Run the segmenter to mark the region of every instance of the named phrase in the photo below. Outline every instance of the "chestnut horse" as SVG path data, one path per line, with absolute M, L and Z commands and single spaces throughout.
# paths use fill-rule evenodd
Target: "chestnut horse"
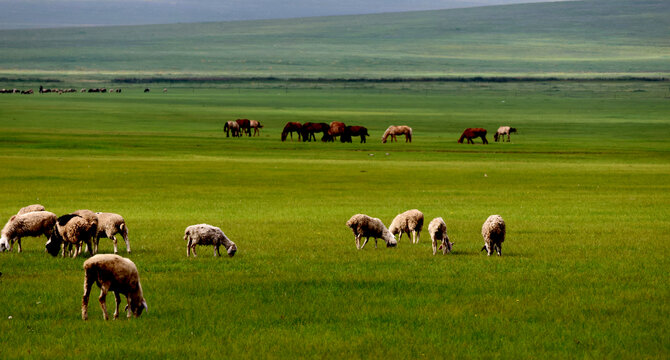
M 247 133 L 249 137 L 251 137 L 250 122 L 250 120 L 248 119 L 237 119 L 236 121 L 239 125 L 241 133 L 240 136 L 242 136 L 245 132 Z
M 256 135 L 260 136 L 260 131 L 259 129 L 263 128 L 259 121 L 255 120 L 249 120 L 250 122 L 250 128 L 254 128 L 254 132 L 253 136 L 257 136 Z
M 343 142 L 348 142 L 352 142 L 351 136 L 360 136 L 361 140 L 360 142 L 362 143 L 366 143 L 366 136 L 370 136 L 366 127 L 360 126 L 347 126 L 345 130 L 345 135 L 344 133 L 341 137 L 342 140 L 343 138 Z
M 507 142 L 510 142 L 510 134 L 512 133 L 516 133 L 518 129 L 507 126 L 502 126 L 500 127 L 499 127 L 494 137 L 495 142 L 498 142 L 501 138 L 503 143 L 504 141 L 505 143 L 504 136 L 507 135 Z
M 316 140 L 315 133 L 323 133 L 324 137 L 330 129 L 330 125 L 326 123 L 317 123 L 307 122 L 302 125 L 302 141 L 312 141 L 313 138 L 315 142 Z
M 382 137 L 382 143 L 386 143 L 388 136 L 391 136 L 391 141 L 397 141 L 396 135 L 405 135 L 406 141 L 411 143 L 412 139 L 412 134 L 413 132 L 411 127 L 407 126 L 394 126 L 392 125 L 387 128 Z
M 329 137 L 328 140 L 333 142 L 335 137 L 340 136 L 344 134 L 346 129 L 346 125 L 342 122 L 334 121 L 330 123 L 330 128 L 328 132 Z M 340 141 L 344 142 L 341 138 Z
M 483 144 L 488 144 L 488 142 L 486 138 L 487 130 L 482 128 L 469 128 L 465 129 L 458 141 L 458 143 L 463 143 L 463 138 L 467 139 L 467 143 L 474 144 L 473 138 L 481 137 L 483 142 Z
M 290 132 L 291 139 L 292 141 L 292 136 L 293 132 L 297 132 L 299 141 L 301 138 L 301 133 L 302 127 L 301 123 L 297 122 L 288 122 L 285 126 L 282 132 L 281 136 L 281 140 L 282 142 L 286 140 L 287 136 Z

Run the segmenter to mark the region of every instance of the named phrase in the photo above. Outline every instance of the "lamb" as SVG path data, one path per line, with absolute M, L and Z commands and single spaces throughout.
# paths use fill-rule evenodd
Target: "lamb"
M 394 235 L 399 234 L 398 242 L 400 241 L 403 233 L 407 233 L 408 237 L 410 232 L 412 232 L 412 243 L 418 244 L 424 220 L 424 216 L 422 212 L 416 209 L 412 209 L 404 212 L 396 216 L 389 227 L 389 231 Z
M 35 204 L 31 205 L 21 208 L 17 214 L 18 215 L 25 214 L 31 212 L 40 211 L 44 211 L 46 210 L 44 206 L 40 204 Z
M 381 220 L 377 218 L 373 218 L 364 214 L 355 214 L 347 221 L 346 225 L 351 228 L 354 234 L 357 249 L 362 250 L 369 240 L 370 237 L 373 237 L 375 241 L 375 248 L 377 248 L 377 239 L 380 238 L 384 240 L 388 247 L 396 247 L 397 242 L 391 232 L 386 228 Z M 361 246 L 360 243 L 361 237 L 366 237 L 365 241 Z
M 94 244 L 94 250 L 97 254 L 100 237 L 105 237 L 113 241 L 114 253 L 118 254 L 117 241 L 115 234 L 120 234 L 123 238 L 126 244 L 127 253 L 131 253 L 128 237 L 128 230 L 124 219 L 120 214 L 101 212 L 95 212 L 98 219 L 98 223 L 97 232 Z
M 447 232 L 446 224 L 442 218 L 439 217 L 432 220 L 429 224 L 428 228 L 432 241 L 433 255 L 436 255 L 438 248 L 438 243 L 441 243 L 439 247 L 440 250 L 443 250 L 443 255 L 451 252 L 454 243 L 450 241 Z
M 114 292 L 116 306 L 113 319 L 117 319 L 119 314 L 119 306 L 121 301 L 120 294 L 126 295 L 127 304 L 126 309 L 128 319 L 133 315 L 138 318 L 144 310 L 148 310 L 147 302 L 144 298 L 137 268 L 134 263 L 130 260 L 114 254 L 100 254 L 92 257 L 84 262 L 83 267 L 85 271 L 84 292 L 82 299 L 82 320 L 88 320 L 88 302 L 93 283 L 96 283 L 101 290 L 99 298 L 100 305 L 102 309 L 104 319 L 108 321 L 108 316 L 106 306 L 106 295 L 109 290 Z
M 57 219 L 56 214 L 46 211 L 36 211 L 12 216 L 3 228 L 1 232 L 0 243 L 0 252 L 7 250 L 11 252 L 15 240 L 18 244 L 18 252 L 22 252 L 21 237 L 37 237 L 44 234 L 47 238 L 51 237 L 52 232 Z
M 214 256 L 220 256 L 219 248 L 222 244 L 227 250 L 227 252 L 230 257 L 234 256 L 237 250 L 236 244 L 227 238 L 227 237 L 220 228 L 206 224 L 190 225 L 185 230 L 184 240 L 188 241 L 187 246 L 187 256 L 189 258 L 191 249 L 195 258 L 196 256 L 196 245 L 214 245 Z
M 488 257 L 492 254 L 493 250 L 496 250 L 498 256 L 501 256 L 501 250 L 502 242 L 504 242 L 506 231 L 505 223 L 500 215 L 490 215 L 482 226 L 482 234 L 485 244 L 480 251 L 487 250 Z
M 67 214 L 58 218 L 52 234 L 45 246 L 47 252 L 55 257 L 58 253 L 62 245 L 62 256 L 65 257 L 66 252 L 66 248 L 70 248 L 69 255 L 75 257 L 81 253 L 81 247 L 82 243 L 86 244 L 90 254 L 93 255 L 93 247 L 91 243 L 92 238 L 90 235 L 90 224 L 84 217 L 74 214 Z M 75 248 L 73 253 L 71 250 L 73 245 Z

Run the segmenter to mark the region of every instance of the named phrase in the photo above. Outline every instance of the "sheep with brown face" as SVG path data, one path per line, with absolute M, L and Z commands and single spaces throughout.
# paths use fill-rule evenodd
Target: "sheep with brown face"
M 485 248 L 489 257 L 495 249 L 498 256 L 501 256 L 501 251 L 502 243 L 504 242 L 506 233 L 506 226 L 504 221 L 500 215 L 490 215 L 482 226 L 482 233 L 485 243 L 481 250 L 482 252 Z
M 400 240 L 404 232 L 409 236 L 410 232 L 412 233 L 412 243 L 418 244 L 424 220 L 424 216 L 422 212 L 416 209 L 412 209 L 397 215 L 393 220 L 388 230 L 394 235 L 399 234 L 398 242 Z
M 438 242 L 439 244 L 439 250 L 442 250 L 444 254 L 451 252 L 454 243 L 450 242 L 449 238 L 447 234 L 447 229 L 446 224 L 442 218 L 439 217 L 432 220 L 429 224 L 428 228 L 432 241 L 433 255 L 435 255 L 438 249 Z
M 357 249 L 362 250 L 369 240 L 370 237 L 373 237 L 375 241 L 375 248 L 377 248 L 377 239 L 380 238 L 384 240 L 388 247 L 394 247 L 398 244 L 393 236 L 380 219 L 371 217 L 364 214 L 355 214 L 347 221 L 346 225 L 352 229 L 355 239 Z M 365 241 L 361 246 L 360 241 L 362 237 L 366 237 Z
M 44 206 L 40 204 L 32 204 L 34 205 L 29 205 L 20 209 L 17 215 L 25 214 L 31 212 L 40 211 L 44 211 L 46 210 Z
M 53 213 L 46 211 L 37 211 L 24 214 L 12 216 L 3 228 L 0 234 L 0 252 L 7 250 L 11 252 L 14 242 L 18 242 L 18 252 L 22 252 L 21 238 L 26 237 L 36 237 L 44 235 L 48 238 L 51 236 L 54 226 L 57 220 L 57 216 Z
M 88 302 L 93 283 L 96 283 L 101 290 L 99 298 L 100 305 L 102 309 L 104 319 L 108 321 L 108 316 L 106 306 L 106 295 L 108 291 L 114 291 L 116 306 L 113 319 L 117 319 L 119 314 L 119 306 L 121 301 L 120 294 L 125 295 L 127 302 L 126 310 L 128 319 L 132 316 L 138 317 L 142 314 L 143 310 L 148 310 L 147 302 L 144 298 L 137 268 L 131 260 L 112 254 L 100 254 L 92 257 L 84 262 L 83 267 L 85 271 L 84 292 L 82 299 L 82 320 L 88 320 Z
M 119 234 L 122 236 L 125 242 L 127 253 L 131 253 L 128 237 L 128 229 L 124 219 L 121 215 L 113 213 L 101 212 L 95 212 L 98 219 L 97 234 L 95 239 L 94 250 L 97 254 L 99 241 L 102 236 L 112 240 L 115 254 L 118 254 L 117 240 L 114 235 Z
M 227 237 L 220 228 L 207 224 L 189 225 L 185 230 L 184 240 L 187 241 L 187 257 L 190 256 L 192 250 L 194 257 L 197 256 L 196 251 L 196 245 L 212 245 L 215 247 L 214 252 L 214 256 L 220 256 L 219 248 L 222 244 L 226 248 L 227 252 L 230 257 L 234 256 L 237 250 L 237 245 Z
M 91 243 L 92 239 L 89 230 L 89 223 L 86 219 L 79 215 L 73 214 L 67 214 L 58 218 L 48 242 L 46 243 L 45 248 L 48 253 L 55 257 L 62 248 L 62 256 L 65 257 L 67 251 L 69 256 L 75 257 L 81 253 L 82 244 L 86 244 L 90 254 L 93 255 L 92 252 L 93 247 Z M 74 251 L 72 250 L 74 246 Z

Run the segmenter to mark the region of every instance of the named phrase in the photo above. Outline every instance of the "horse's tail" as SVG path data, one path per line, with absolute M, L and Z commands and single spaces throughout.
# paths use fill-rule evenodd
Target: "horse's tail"
M 409 131 L 407 136 L 410 143 L 411 141 L 412 143 L 413 129 L 410 127 L 409 127 Z

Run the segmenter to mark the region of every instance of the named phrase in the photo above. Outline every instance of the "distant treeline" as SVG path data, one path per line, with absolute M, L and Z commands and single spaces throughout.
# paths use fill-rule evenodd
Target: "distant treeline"
M 392 83 L 415 82 L 492 82 L 496 83 L 515 82 L 535 82 L 558 81 L 650 81 L 657 82 L 670 80 L 664 77 L 638 77 L 632 76 L 610 77 L 548 77 L 520 76 L 516 77 L 506 76 L 495 76 L 449 77 L 401 77 L 379 78 L 283 78 L 270 76 L 268 77 L 155 77 L 133 78 L 119 78 L 113 79 L 114 83 L 136 84 L 153 83 L 225 83 L 248 82 L 290 82 L 313 83 Z
M 58 83 L 62 82 L 62 80 L 54 79 L 32 78 L 14 78 L 0 77 L 0 82 L 28 82 L 37 83 L 41 82 L 46 83 Z

